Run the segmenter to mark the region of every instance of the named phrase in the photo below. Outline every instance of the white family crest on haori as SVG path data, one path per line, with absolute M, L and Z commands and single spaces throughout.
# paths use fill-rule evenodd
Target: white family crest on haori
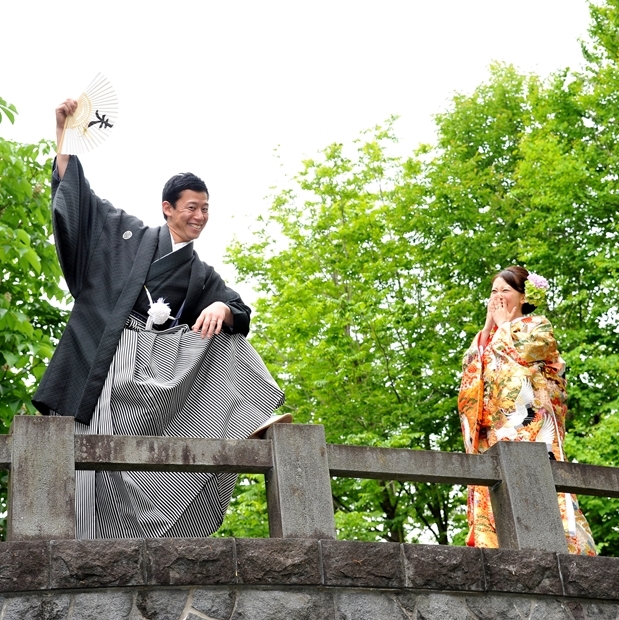
M 74 113 L 66 118 L 64 131 L 57 150 L 59 154 L 73 154 L 78 155 L 90 151 L 104 141 L 109 135 L 116 123 L 118 115 L 118 101 L 117 96 L 111 84 L 107 78 L 99 73 L 78 99 L 78 106 Z

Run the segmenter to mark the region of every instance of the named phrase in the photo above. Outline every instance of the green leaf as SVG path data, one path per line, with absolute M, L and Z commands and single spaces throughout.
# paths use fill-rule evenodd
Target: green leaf
M 14 231 L 16 238 L 26 245 L 30 246 L 30 236 L 24 229 L 20 228 L 19 228 Z
M 4 99 L 0 98 L 0 123 L 2 120 L 3 113 L 13 125 L 15 118 L 15 114 L 18 112 L 13 104 L 8 104 Z
M 25 257 L 32 267 L 33 267 L 37 274 L 41 273 L 41 263 L 39 257 L 33 249 L 30 249 L 25 253 Z

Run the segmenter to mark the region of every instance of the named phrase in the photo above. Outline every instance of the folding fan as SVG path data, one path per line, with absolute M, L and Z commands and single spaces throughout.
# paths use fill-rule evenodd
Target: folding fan
M 98 74 L 85 91 L 78 99 L 78 106 L 74 113 L 67 117 L 62 137 L 58 146 L 58 153 L 65 154 L 79 154 L 87 152 L 99 145 L 108 137 L 116 122 L 118 114 L 118 102 L 116 94 L 111 84 L 105 76 Z

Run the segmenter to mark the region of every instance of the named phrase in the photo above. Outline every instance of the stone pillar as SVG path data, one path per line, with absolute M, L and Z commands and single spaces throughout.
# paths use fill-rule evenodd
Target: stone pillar
M 267 431 L 266 438 L 271 440 L 273 445 L 273 468 L 265 475 L 266 483 L 270 536 L 274 538 L 300 538 L 335 539 L 335 525 L 324 429 L 323 425 L 275 424 Z
M 568 553 L 567 545 L 557 499 L 557 495 L 547 450 L 546 443 L 530 442 L 516 442 L 498 441 L 486 454 L 493 456 L 497 462 L 497 469 L 503 480 L 490 489 L 490 494 L 500 548 L 521 549 L 534 549 L 562 553 Z
M 74 417 L 36 416 L 16 415 L 11 425 L 12 455 L 9 482 L 7 540 L 75 539 L 75 467 L 74 444 Z

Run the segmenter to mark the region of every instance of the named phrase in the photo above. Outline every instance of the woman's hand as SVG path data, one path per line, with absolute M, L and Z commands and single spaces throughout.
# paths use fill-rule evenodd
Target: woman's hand
M 494 322 L 492 307 L 493 301 L 491 298 L 488 302 L 487 308 L 486 319 L 484 327 L 482 331 L 485 333 L 489 334 L 495 326 L 495 320 Z
M 484 349 L 490 337 L 492 330 L 495 326 L 495 322 L 493 316 L 493 312 L 491 306 L 493 301 L 491 298 L 488 303 L 487 310 L 486 319 L 485 324 L 480 334 L 478 344 Z
M 519 315 L 517 306 L 514 306 L 511 310 L 508 310 L 507 305 L 501 295 L 491 299 L 489 303 L 489 311 L 491 312 L 492 318 L 497 327 L 503 323 L 509 321 L 511 321 Z
M 223 324 L 233 327 L 234 319 L 231 310 L 225 303 L 217 301 L 212 303 L 202 311 L 192 328 L 193 331 L 201 334 L 201 338 L 211 337 L 221 332 Z

